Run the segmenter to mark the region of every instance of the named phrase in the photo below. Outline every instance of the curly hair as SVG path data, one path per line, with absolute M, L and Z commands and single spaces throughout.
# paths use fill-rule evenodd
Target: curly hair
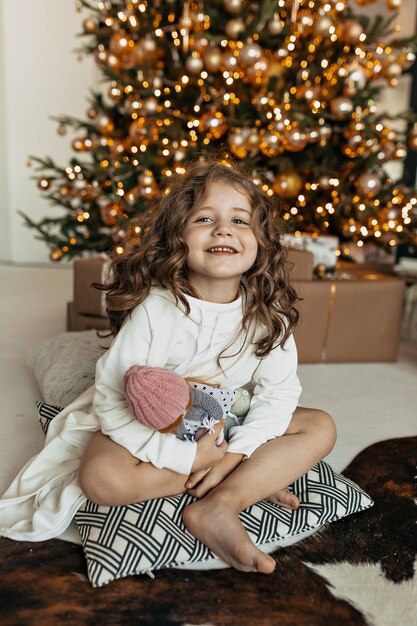
M 116 335 L 125 319 L 135 307 L 145 300 L 153 286 L 165 288 L 183 305 L 187 314 L 191 311 L 184 294 L 200 297 L 187 280 L 187 263 L 188 248 L 184 240 L 183 233 L 191 212 L 206 196 L 211 185 L 220 181 L 231 185 L 248 197 L 253 211 L 251 225 L 258 243 L 258 250 L 254 264 L 242 275 L 241 286 L 245 299 L 245 310 L 241 325 L 247 337 L 250 329 L 261 328 L 266 331 L 256 345 L 256 356 L 263 358 L 276 346 L 283 346 L 300 318 L 294 304 L 299 300 L 289 281 L 289 271 L 285 248 L 281 242 L 284 226 L 274 202 L 255 185 L 251 178 L 236 166 L 225 165 L 206 159 L 200 159 L 189 166 L 184 174 L 168 180 L 170 186 L 160 194 L 150 212 L 136 219 L 142 233 L 142 242 L 113 260 L 110 274 L 112 278 L 109 284 L 95 284 L 98 289 L 106 290 L 106 303 L 112 334 Z

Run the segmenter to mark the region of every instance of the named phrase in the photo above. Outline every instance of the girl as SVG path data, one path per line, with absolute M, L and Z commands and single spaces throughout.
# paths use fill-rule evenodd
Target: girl
M 188 491 L 198 499 L 184 510 L 184 521 L 189 531 L 229 564 L 242 571 L 272 572 L 276 561 L 253 545 L 238 517 L 241 510 L 265 497 L 292 508 L 300 503 L 285 487 L 311 468 L 333 448 L 336 430 L 330 417 L 321 411 L 296 407 L 301 392 L 296 372 L 297 358 L 292 332 L 299 316 L 294 308 L 297 298 L 289 284 L 284 251 L 280 242 L 281 224 L 271 202 L 249 179 L 235 168 L 199 160 L 160 199 L 143 231 L 144 235 L 141 245 L 113 263 L 113 280 L 107 289 L 107 304 L 114 340 L 111 347 L 97 363 L 95 385 L 52 421 L 44 449 L 21 472 L 0 503 L 2 533 L 14 538 L 35 540 L 60 535 L 86 497 L 105 505 L 121 505 Z M 253 398 L 243 425 L 232 428 L 229 444 L 215 445 L 222 424 L 195 443 L 149 429 L 134 418 L 123 392 L 123 374 L 133 364 L 171 368 L 184 377 L 201 379 L 230 389 L 252 384 Z

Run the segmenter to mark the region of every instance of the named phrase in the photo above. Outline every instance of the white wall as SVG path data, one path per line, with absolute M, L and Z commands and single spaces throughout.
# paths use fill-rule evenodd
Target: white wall
M 48 262 L 48 251 L 45 244 L 34 238 L 34 231 L 23 226 L 23 221 L 17 211 L 21 210 L 37 220 L 47 215 L 59 214 L 59 209 L 54 209 L 41 194 L 31 176 L 35 173 L 26 166 L 29 153 L 40 157 L 51 156 L 59 165 L 65 165 L 71 153 L 69 136 L 61 137 L 56 133 L 57 125 L 49 116 L 64 114 L 85 118 L 89 88 L 97 84 L 96 70 L 89 55 L 80 62 L 73 50 L 81 44 L 75 35 L 81 31 L 81 25 L 84 13 L 76 13 L 74 0 L 41 0 L 17 2 L 13 0 L 0 0 L 0 157 L 1 161 L 0 176 L 1 193 L 0 200 L 0 260 L 18 262 Z
M 61 137 L 56 133 L 57 124 L 48 117 L 64 114 L 85 119 L 89 87 L 97 88 L 98 72 L 90 56 L 79 62 L 73 51 L 81 42 L 75 35 L 81 31 L 81 24 L 87 12 L 76 13 L 74 0 L 0 0 L 0 261 L 48 263 L 48 251 L 44 243 L 34 239 L 34 231 L 27 229 L 17 211 L 22 210 L 36 220 L 48 215 L 59 215 L 62 209 L 52 207 L 41 195 L 31 177 L 33 173 L 26 165 L 28 155 L 51 156 L 59 165 L 65 165 L 71 154 L 70 136 Z M 408 107 L 409 78 L 403 77 L 399 88 L 386 90 L 381 107 L 394 113 Z M 416 0 L 405 0 L 400 20 L 402 27 L 400 37 L 414 33 L 416 19 Z M 387 13 L 385 0 L 363 7 L 350 0 L 354 9 L 373 14 L 378 11 Z

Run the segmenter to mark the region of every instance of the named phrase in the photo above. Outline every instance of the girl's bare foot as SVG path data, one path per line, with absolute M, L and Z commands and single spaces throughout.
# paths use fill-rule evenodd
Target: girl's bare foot
M 300 503 L 299 499 L 296 495 L 291 492 L 287 488 L 281 490 L 265 499 L 267 500 L 281 506 L 285 508 L 293 509 L 297 509 L 299 507 Z
M 189 505 L 183 512 L 183 520 L 189 532 L 208 547 L 221 559 L 238 570 L 247 572 L 272 573 L 276 564 L 274 559 L 257 548 L 250 538 L 240 521 L 236 512 L 225 502 L 209 495 L 204 498 Z

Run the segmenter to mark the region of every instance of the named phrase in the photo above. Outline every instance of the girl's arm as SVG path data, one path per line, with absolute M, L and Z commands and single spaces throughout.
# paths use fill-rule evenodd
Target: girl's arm
M 155 339 L 150 320 L 152 316 L 148 310 L 145 302 L 137 307 L 123 325 L 109 349 L 98 361 L 96 369 L 95 395 L 93 401 L 93 409 L 98 419 L 102 432 L 114 441 L 125 448 L 134 456 L 142 461 L 151 462 L 156 468 L 166 468 L 182 474 L 189 474 L 193 467 L 197 446 L 195 442 L 181 441 L 172 434 L 163 434 L 153 430 L 138 422 L 129 408 L 124 393 L 123 377 L 128 368 L 133 364 L 164 367 L 167 354 L 167 341 L 170 336 L 170 315 L 162 321 L 160 312 L 156 321 L 158 326 L 157 337 L 158 350 L 151 350 Z
M 285 344 L 285 348 L 277 347 L 271 351 L 269 355 L 261 360 L 253 375 L 254 391 L 249 412 L 244 421 L 243 425 L 234 427 L 230 431 L 231 437 L 229 443 L 228 452 L 242 454 L 248 457 L 261 445 L 268 441 L 284 434 L 290 422 L 299 400 L 301 388 L 297 374 L 297 352 L 294 339 L 292 334 Z

